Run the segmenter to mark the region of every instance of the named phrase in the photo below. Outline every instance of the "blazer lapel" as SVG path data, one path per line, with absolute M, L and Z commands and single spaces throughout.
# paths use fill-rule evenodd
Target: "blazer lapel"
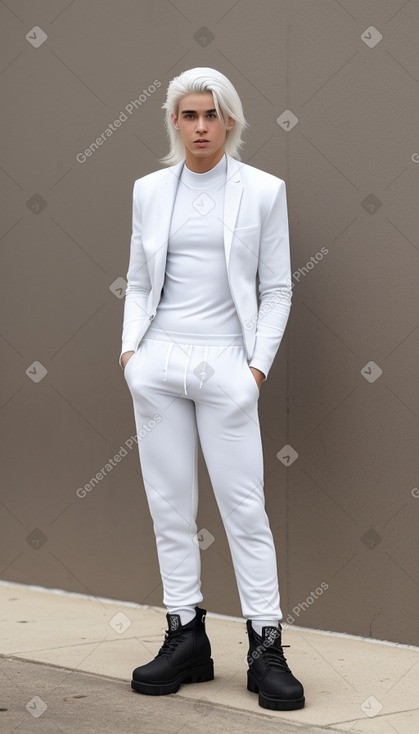
M 182 161 L 168 169 L 165 176 L 156 193 L 157 201 L 157 221 L 155 222 L 156 230 L 156 240 L 160 246 L 159 248 L 167 251 L 167 247 L 169 235 L 171 218 L 179 179 L 183 165 Z
M 224 228 L 224 243 L 226 263 L 228 268 L 234 229 L 236 225 L 239 208 L 243 191 L 243 186 L 239 170 L 241 164 L 236 160 L 227 154 L 227 172 L 224 203 L 224 214 L 223 218 Z
M 179 178 L 183 166 L 184 160 L 167 169 L 164 179 L 155 192 L 156 202 L 155 216 L 153 218 L 153 252 L 152 257 L 154 261 L 152 265 L 154 272 L 154 287 L 153 292 L 155 303 L 152 305 L 157 306 L 161 291 L 164 282 L 170 226 L 172 214 Z

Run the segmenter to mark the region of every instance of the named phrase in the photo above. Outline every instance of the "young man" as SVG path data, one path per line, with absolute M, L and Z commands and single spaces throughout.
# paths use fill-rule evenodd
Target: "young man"
M 171 81 L 164 106 L 171 150 L 161 162 L 171 165 L 135 181 L 133 199 L 133 223 L 120 362 L 132 396 L 137 433 L 147 424 L 150 428 L 138 447 L 144 484 L 154 528 L 168 624 L 165 641 L 155 659 L 133 671 L 132 688 L 141 693 L 158 695 L 176 692 L 182 683 L 213 679 L 213 661 L 204 622 L 206 612 L 197 605 L 203 600 L 200 588 L 200 555 L 197 540 L 197 447 L 199 439 L 229 543 L 249 639 L 247 688 L 258 694 L 261 707 L 276 709 L 303 708 L 304 689 L 288 668 L 282 649 L 280 604 L 275 549 L 264 505 L 262 449 L 257 405 L 260 386 L 267 376 L 285 330 L 291 303 L 291 277 L 285 183 L 281 179 L 238 161 L 242 130 L 247 125 L 236 89 L 222 73 L 209 68 L 192 68 Z

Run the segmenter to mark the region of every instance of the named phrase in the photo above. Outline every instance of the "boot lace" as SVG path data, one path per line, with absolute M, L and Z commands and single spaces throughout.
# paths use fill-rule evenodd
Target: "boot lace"
M 291 673 L 291 671 L 288 666 L 286 659 L 283 652 L 283 647 L 290 647 L 290 645 L 281 645 L 277 644 L 266 648 L 263 653 L 263 658 L 267 664 L 273 667 L 279 668 L 282 672 Z
M 171 633 L 167 630 L 166 630 L 163 644 L 158 652 L 157 657 L 161 655 L 171 655 L 177 648 L 181 641 L 181 636 L 175 633 Z

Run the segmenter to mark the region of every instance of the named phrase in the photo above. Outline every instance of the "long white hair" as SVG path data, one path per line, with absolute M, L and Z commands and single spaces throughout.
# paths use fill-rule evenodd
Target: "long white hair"
M 161 163 L 168 165 L 173 165 L 185 158 L 185 149 L 178 130 L 174 126 L 171 119 L 171 113 L 177 114 L 180 101 L 185 95 L 210 92 L 213 96 L 215 108 L 219 117 L 227 123 L 229 117 L 233 118 L 235 123 L 231 130 L 226 131 L 225 152 L 240 161 L 239 149 L 243 146 L 242 132 L 248 125 L 244 117 L 242 103 L 236 90 L 228 78 L 220 72 L 214 69 L 205 67 L 197 67 L 183 72 L 169 83 L 166 100 L 162 107 L 166 110 L 165 125 L 170 144 L 170 151 L 164 158 L 160 159 Z

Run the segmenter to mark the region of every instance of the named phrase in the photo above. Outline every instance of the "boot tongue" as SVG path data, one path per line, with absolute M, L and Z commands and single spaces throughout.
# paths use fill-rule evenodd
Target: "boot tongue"
M 280 631 L 278 627 L 262 627 L 262 640 L 264 644 L 268 647 L 275 645 L 276 640 L 279 640 L 280 645 Z
M 168 620 L 168 624 L 169 632 L 173 632 L 179 629 L 181 625 L 181 621 L 180 616 L 179 614 L 168 614 L 167 616 Z

